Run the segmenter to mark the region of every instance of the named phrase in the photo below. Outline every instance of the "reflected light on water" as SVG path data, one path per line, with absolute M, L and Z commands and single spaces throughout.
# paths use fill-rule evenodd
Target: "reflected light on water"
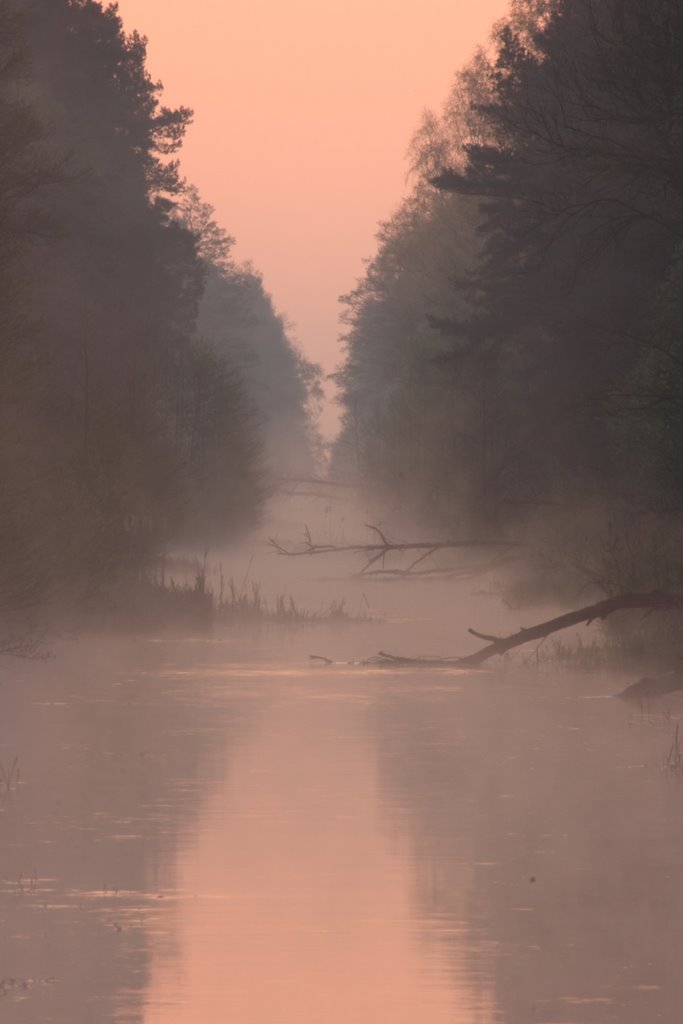
M 623 679 L 526 672 L 453 679 L 432 671 L 309 670 L 301 650 L 296 657 L 217 660 L 212 645 L 138 645 L 106 648 L 93 640 L 58 662 L 14 665 L 0 678 L 3 715 L 0 758 L 10 773 L 0 796 L 0 1007 L 10 1024 L 313 1024 L 678 1024 L 683 998 L 680 951 L 683 946 L 683 776 L 667 762 L 683 708 L 675 698 L 645 712 L 602 697 L 623 690 Z
M 452 947 L 449 969 L 435 939 L 431 944 L 420 933 L 434 923 L 414 921 L 412 865 L 405 845 L 383 827 L 372 754 L 356 707 L 345 700 L 325 702 L 297 701 L 273 707 L 211 797 L 193 834 L 186 836 L 175 865 L 168 866 L 185 896 L 173 910 L 173 940 L 153 944 L 150 982 L 146 998 L 145 1024 L 185 1024 L 190 1018 L 210 1024 L 231 1020 L 259 1024 L 305 1022 L 393 1024 L 490 1021 L 480 993 L 470 990 L 465 979 L 454 989 Z

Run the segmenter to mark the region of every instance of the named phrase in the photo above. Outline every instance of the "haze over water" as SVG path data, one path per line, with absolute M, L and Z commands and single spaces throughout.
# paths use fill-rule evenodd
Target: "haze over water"
M 0 0 L 0 1019 L 24 1024 L 681 1024 L 683 917 L 683 472 L 683 4 L 678 0 L 494 0 L 484 2 L 196 4 L 167 0 Z M 322 393 L 333 379 L 341 412 L 335 441 L 323 441 L 337 421 Z
M 387 620 L 338 630 L 317 626 L 283 634 L 271 628 L 230 638 L 83 640 L 60 645 L 56 661 L 3 666 L 4 767 L 17 756 L 21 778 L 0 796 L 2 1007 L 12 1022 L 140 1021 L 146 1024 L 308 1022 L 508 1024 L 630 1024 L 675 1020 L 683 993 L 678 953 L 683 936 L 682 791 L 677 774 L 663 769 L 681 699 L 648 710 L 628 707 L 610 697 L 626 680 L 519 664 L 507 672 L 384 670 L 343 664 L 321 669 L 308 666 L 310 650 L 351 657 L 382 649 L 405 650 L 406 613 L 421 603 L 424 621 L 410 626 L 414 644 L 444 644 L 446 635 L 461 638 L 472 614 L 508 622 L 491 597 L 462 588 L 454 613 L 437 613 L 426 588 L 414 583 L 401 592 L 371 589 L 375 610 L 387 605 Z M 336 582 L 355 603 L 359 585 Z

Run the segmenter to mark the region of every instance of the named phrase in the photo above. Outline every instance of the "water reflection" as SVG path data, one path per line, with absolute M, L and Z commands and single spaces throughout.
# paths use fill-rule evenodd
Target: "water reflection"
M 301 651 L 275 662 L 269 650 L 247 660 L 213 645 L 141 644 L 110 649 L 92 643 L 47 665 L 7 667 L 1 685 L 0 759 L 7 778 L 0 799 L 0 1003 L 7 1019 L 22 1024 L 104 1022 L 282 1024 L 423 1024 L 636 1024 L 677 1021 L 683 994 L 679 963 L 683 924 L 683 790 L 678 772 L 662 771 L 680 702 L 641 715 L 603 696 L 624 682 L 570 678 L 425 675 L 301 670 Z M 21 777 L 8 772 L 16 755 Z
M 447 986 L 436 984 L 430 972 L 447 969 L 440 957 L 421 957 L 413 935 L 410 862 L 404 846 L 382 830 L 372 751 L 365 730 L 366 710 L 372 699 L 352 680 L 319 697 L 327 679 L 309 679 L 305 684 L 264 694 L 265 711 L 256 730 L 207 806 L 195 844 L 178 859 L 178 885 L 185 898 L 176 908 L 176 931 L 182 947 L 169 955 L 160 950 L 154 959 L 145 1020 L 151 1024 L 174 1024 L 194 1018 L 210 1024 L 228 1019 L 253 1022 L 377 1022 L 452 1021 L 462 1002 Z
M 45 664 L 4 663 L 0 691 L 1 710 L 0 759 L 5 767 L 16 760 L 21 774 L 0 792 L 0 997 L 8 1020 L 29 1024 L 143 1019 L 143 995 L 149 979 L 150 944 L 161 934 L 174 943 L 168 921 L 175 891 L 173 868 L 177 847 L 200 817 L 205 797 L 220 766 L 248 729 L 248 704 L 237 721 L 216 704 L 211 715 L 195 707 L 191 692 L 176 692 L 162 679 L 169 650 L 153 650 L 145 645 L 79 644 L 77 649 Z
M 2 687 L 5 717 L 0 754 L 4 765 L 17 754 L 23 779 L 1 796 L 0 811 L 2 1000 L 13 1021 L 71 1023 L 113 1020 L 162 1024 L 184 1021 L 314 1022 L 440 1022 L 481 1019 L 471 1009 L 479 999 L 466 978 L 457 990 L 449 983 L 449 955 L 421 945 L 421 934 L 432 927 L 415 919 L 412 895 L 412 855 L 405 836 L 386 831 L 377 785 L 374 740 L 367 728 L 378 681 L 353 672 L 320 678 L 284 664 L 227 662 L 213 651 L 147 644 L 122 652 L 90 647 L 45 666 L 15 666 Z
M 534 1022 L 597 1024 L 679 1020 L 683 996 L 680 953 L 683 936 L 683 788 L 661 768 L 673 726 L 669 715 L 681 707 L 674 699 L 664 715 L 631 717 L 616 701 L 598 699 L 610 685 L 606 679 L 549 679 L 539 675 L 517 678 L 478 677 L 451 695 L 406 683 L 383 696 L 374 713 L 380 762 L 390 821 L 400 821 L 412 838 L 416 868 L 416 902 L 438 930 L 450 922 L 458 933 L 452 940 L 445 930 L 444 944 L 452 944 L 453 975 L 457 983 L 462 972 L 462 925 L 467 921 L 469 970 L 490 980 L 499 1010 L 492 1018 L 511 1024 Z

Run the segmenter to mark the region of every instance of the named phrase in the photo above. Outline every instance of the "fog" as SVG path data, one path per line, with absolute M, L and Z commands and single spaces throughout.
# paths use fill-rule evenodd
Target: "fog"
M 184 174 L 179 154 L 194 112 L 167 106 L 148 70 L 145 38 L 125 30 L 117 8 L 91 0 L 0 0 L 0 848 L 0 1007 L 15 1023 L 236 1024 L 640 1024 L 681 1018 L 683 672 L 681 275 L 680 96 L 683 11 L 675 0 L 518 0 L 456 77 L 440 111 L 426 111 L 409 146 L 407 195 L 379 230 L 363 275 L 341 300 L 338 437 L 326 443 L 319 428 L 325 380 L 257 268 L 237 259 L 230 229 Z
M 379 650 L 416 654 L 463 653 L 479 646 L 467 626 L 504 633 L 554 612 L 549 606 L 524 612 L 506 607 L 495 588 L 495 572 L 451 580 L 395 581 L 349 578 L 359 556 L 279 556 L 263 542 L 269 529 L 292 537 L 305 516 L 315 536 L 338 543 L 362 535 L 362 513 L 331 499 L 279 498 L 269 521 L 239 549 L 220 552 L 224 572 L 259 580 L 268 601 L 282 589 L 324 621 L 280 621 L 260 614 L 233 625 L 51 638 L 48 661 L 6 660 L 2 668 L 2 933 L 3 993 L 10 1019 L 20 1021 L 206 1021 L 338 1021 L 589 1022 L 675 1020 L 682 993 L 678 965 L 681 913 L 679 762 L 671 756 L 681 705 L 678 693 L 647 703 L 622 703 L 613 696 L 635 677 L 630 670 L 586 670 L 531 649 L 480 670 L 435 667 L 387 668 L 361 662 Z M 330 602 L 344 598 L 350 621 L 324 622 Z M 309 662 L 312 652 L 332 659 L 332 665 Z

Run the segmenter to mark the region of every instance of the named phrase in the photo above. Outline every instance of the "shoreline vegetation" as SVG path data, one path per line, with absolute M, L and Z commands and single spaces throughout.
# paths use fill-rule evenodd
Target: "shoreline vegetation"
M 550 604 L 571 608 L 624 593 L 683 590 L 683 229 L 681 112 L 669 100 L 683 89 L 683 4 L 675 0 L 515 0 L 467 65 L 457 72 L 441 109 L 426 111 L 411 143 L 411 189 L 393 215 L 379 226 L 376 249 L 356 286 L 343 298 L 345 359 L 336 376 L 342 408 L 341 432 L 332 450 L 333 476 L 355 482 L 366 506 L 398 510 L 434 538 L 512 539 L 524 546 L 524 556 L 506 577 L 503 595 L 514 607 Z M 681 617 L 673 614 L 640 622 L 627 617 L 605 629 L 605 644 L 632 651 L 649 641 L 651 657 L 675 660 L 683 651 Z M 556 648 L 558 658 L 569 656 L 564 639 Z
M 27 623 L 37 609 L 77 609 L 108 600 L 120 580 L 146 579 L 162 551 L 179 546 L 216 547 L 246 537 L 262 515 L 274 471 L 312 475 L 319 443 L 314 418 L 320 398 L 320 369 L 300 354 L 287 319 L 277 310 L 257 269 L 235 257 L 235 239 L 216 221 L 214 211 L 182 173 L 179 155 L 194 112 L 164 104 L 162 85 L 148 73 L 146 39 L 136 31 L 126 32 L 116 4 L 87 0 L 0 0 L 0 437 L 0 633 L 23 614 Z M 200 608 L 200 596 L 174 593 L 158 600 Z
M 174 573 L 147 574 L 111 593 L 107 603 L 98 602 L 89 610 L 88 619 L 109 628 L 200 630 L 256 626 L 268 626 L 290 628 L 312 625 L 342 626 L 370 624 L 379 621 L 369 610 L 351 609 L 344 598 L 334 598 L 317 608 L 306 608 L 287 590 L 268 593 L 261 582 L 246 578 L 238 582 L 232 577 L 225 579 L 221 565 L 215 571 L 198 559 L 179 559 L 174 562 Z
M 5 653 L 30 656 L 40 645 L 33 618 L 84 615 L 84 621 L 235 626 L 368 622 L 373 617 L 336 599 L 321 609 L 304 608 L 288 591 L 209 577 L 203 564 L 184 579 L 159 570 L 160 551 L 230 550 L 260 522 L 276 481 L 290 479 L 330 504 L 341 494 L 372 522 L 365 543 L 329 545 L 307 530 L 299 548 L 271 540 L 281 556 L 305 558 L 334 550 L 362 557 L 357 577 L 416 587 L 500 573 L 500 597 L 514 607 L 577 606 L 630 594 L 683 592 L 683 135 L 672 99 L 683 93 L 683 4 L 673 0 L 516 0 L 454 82 L 441 110 L 426 113 L 411 143 L 409 193 L 377 233 L 377 247 L 352 291 L 342 298 L 343 360 L 336 374 L 342 427 L 325 454 L 314 422 L 322 398 L 321 369 L 300 354 L 287 318 L 276 309 L 259 273 L 235 257 L 235 241 L 181 169 L 180 152 L 194 112 L 163 105 L 163 87 L 149 75 L 145 37 L 125 30 L 116 5 L 89 0 L 0 0 L 0 246 L 0 472 L 0 613 Z M 683 655 L 681 614 L 671 609 L 643 619 L 624 613 L 572 652 L 570 640 L 543 638 L 536 656 L 598 663 L 598 648 L 673 662 Z M 394 537 L 385 520 L 416 524 L 414 544 Z M 445 567 L 449 549 L 463 569 Z

